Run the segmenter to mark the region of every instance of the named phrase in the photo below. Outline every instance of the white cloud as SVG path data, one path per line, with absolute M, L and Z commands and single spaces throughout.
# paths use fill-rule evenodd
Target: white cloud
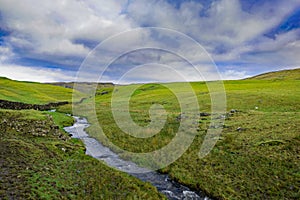
M 129 7 L 129 16 L 139 24 L 143 24 L 155 26 L 160 26 L 174 29 L 190 35 L 206 48 L 206 50 L 212 54 L 213 58 L 217 61 L 236 61 L 241 59 L 241 55 L 250 53 L 257 48 L 257 43 L 264 40 L 272 40 L 263 35 L 281 23 L 287 15 L 293 11 L 296 7 L 300 5 L 300 1 L 289 1 L 289 3 L 282 1 L 271 2 L 262 4 L 253 11 L 245 11 L 238 0 L 222 0 L 213 2 L 210 7 L 202 17 L 198 14 L 204 10 L 202 4 L 191 1 L 183 3 L 178 10 L 174 7 L 162 0 L 158 1 L 150 0 L 146 1 L 133 1 Z M 281 43 L 285 44 L 290 40 L 297 39 L 291 35 Z M 271 41 L 270 46 L 279 42 Z
M 65 0 L 67 1 L 53 0 L 38 1 L 30 0 L 3 0 L 0 4 L 1 13 L 5 21 L 5 25 L 9 30 L 13 30 L 10 41 L 14 46 L 38 53 L 56 54 L 61 55 L 85 56 L 90 50 L 81 44 L 75 44 L 74 40 L 78 39 L 87 40 L 93 40 L 100 41 L 111 35 L 130 28 L 132 24 L 119 14 L 122 8 L 120 2 L 114 1 L 79 1 Z
M 231 45 L 236 45 L 251 40 L 279 23 L 285 15 L 293 10 L 296 4 L 295 2 L 290 4 L 284 3 L 280 4 L 280 6 L 272 8 L 277 15 L 266 17 L 266 12 L 250 13 L 243 11 L 238 0 L 222 0 L 213 2 L 206 15 L 202 17 L 198 14 L 202 11 L 203 7 L 200 3 L 192 2 L 185 2 L 180 6 L 179 10 L 164 1 L 158 1 L 150 0 L 146 1 L 138 1 L 132 1 L 132 3 L 129 7 L 129 16 L 131 17 L 140 24 L 145 24 L 149 25 L 166 27 L 181 31 L 192 36 L 200 42 L 204 41 L 206 43 L 216 42 L 227 43 Z
M 241 71 L 231 70 L 227 70 L 221 73 L 222 80 L 236 80 L 245 78 L 249 77 L 249 76 L 246 71 Z
M 46 44 L 43 48 L 39 49 L 40 52 L 38 53 L 47 54 L 52 54 L 60 56 L 66 56 L 71 55 L 76 56 L 87 55 L 87 54 L 90 50 L 82 45 L 83 44 L 74 44 L 68 40 L 62 39 L 58 41 L 57 40 L 49 41 L 48 45 L 46 47 Z
M 263 38 L 260 42 L 252 46 L 249 52 L 253 52 L 253 54 L 247 54 L 243 55 L 243 60 L 250 63 L 251 62 L 258 63 L 261 65 L 266 65 L 270 66 L 271 65 L 274 69 L 283 68 L 287 66 L 300 66 L 300 60 L 298 55 L 300 55 L 300 38 L 299 40 L 300 30 L 298 29 L 279 35 L 274 39 L 267 38 Z
M 8 64 L 1 64 L 0 62 L 0 76 L 9 78 L 15 80 L 25 81 L 44 82 L 51 82 L 66 81 L 70 81 L 75 80 L 75 77 L 71 74 L 73 74 L 73 72 L 69 72 L 58 69 L 47 69 L 39 67 L 27 66 L 23 66 Z
M 70 0 L 46 0 L 42 1 L 28 0 L 0 0 L 0 10 L 3 21 L 2 27 L 11 31 L 10 35 L 5 37 L 6 46 L 0 46 L 0 62 L 12 63 L 15 58 L 21 57 L 51 62 L 64 66 L 69 69 L 79 67 L 81 61 L 91 50 L 87 42 L 100 42 L 115 34 L 141 26 L 156 26 L 174 29 L 190 36 L 206 48 L 216 62 L 227 62 L 230 66 L 232 62 L 241 61 L 250 65 L 260 65 L 280 67 L 287 66 L 298 66 L 300 62 L 298 57 L 300 53 L 299 40 L 299 30 L 291 31 L 287 33 L 278 35 L 273 40 L 263 35 L 280 24 L 295 8 L 300 6 L 300 2 L 296 0 L 284 1 L 273 1 L 262 3 L 251 10 L 244 10 L 239 0 L 222 0 L 214 1 L 207 9 L 198 1 L 187 1 L 182 3 L 179 8 L 164 0 L 132 0 L 127 6 L 127 0 L 80 0 L 76 1 Z M 142 44 L 147 47 L 158 46 L 164 47 L 167 43 L 165 37 L 154 36 L 145 30 L 135 34 L 129 34 L 122 38 L 118 38 L 112 43 L 103 49 L 108 56 L 116 52 L 121 52 L 129 47 Z M 35 79 L 54 80 L 56 74 L 58 79 L 71 78 L 63 71 L 50 69 L 48 78 L 42 74 L 48 70 L 41 67 L 27 67 L 31 74 L 26 73 L 25 66 L 11 65 L 3 65 L 5 73 L 14 76 L 8 72 L 14 67 L 22 72 L 17 76 L 22 78 L 21 74 L 34 78 L 32 74 L 39 76 Z M 171 49 L 178 49 L 177 53 L 184 55 L 195 62 L 208 62 L 206 54 L 199 55 L 191 43 L 178 39 L 177 41 L 169 44 Z M 128 58 L 123 61 L 137 60 L 146 61 L 153 59 L 162 59 L 161 63 L 170 64 L 177 62 L 169 55 L 162 58 L 140 55 L 140 57 Z M 246 76 L 251 69 L 239 71 L 235 68 L 223 73 L 225 79 Z M 186 74 L 189 74 L 190 80 L 194 80 L 193 73 L 186 66 L 180 65 L 176 68 L 182 72 L 186 69 Z M 88 64 L 93 65 L 94 59 Z M 215 77 L 208 75 L 211 80 Z M 11 51 L 16 48 L 18 52 Z M 101 61 L 106 62 L 105 58 Z

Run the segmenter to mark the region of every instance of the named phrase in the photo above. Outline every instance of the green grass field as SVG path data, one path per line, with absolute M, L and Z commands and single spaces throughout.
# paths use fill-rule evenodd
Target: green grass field
M 72 97 L 73 90 L 61 87 L 48 84 L 44 84 L 31 82 L 23 82 L 11 80 L 6 78 L 0 77 L 0 99 L 5 100 L 20 102 L 26 103 L 39 104 L 49 103 L 50 102 L 71 101 Z
M 180 158 L 170 165 L 161 169 L 161 172 L 170 174 L 173 179 L 196 190 L 202 190 L 211 196 L 220 199 L 300 199 L 300 111 L 300 74 L 298 70 L 271 73 L 250 79 L 233 81 L 224 81 L 227 99 L 227 113 L 221 136 L 212 151 L 206 157 L 199 159 L 198 154 L 211 120 L 211 116 L 201 116 L 198 122 L 197 133 L 193 142 L 188 149 Z M 10 174 L 15 181 L 13 185 L 6 186 L 8 179 L 2 179 L 6 184 L 0 183 L 12 192 L 21 191 L 15 195 L 26 194 L 24 197 L 39 198 L 56 198 L 62 196 L 68 198 L 94 197 L 101 198 L 162 198 L 150 184 L 143 183 L 123 173 L 115 171 L 107 167 L 102 163 L 84 155 L 81 142 L 74 140 L 62 140 L 59 133 L 51 129 L 52 119 L 60 128 L 73 122 L 69 118 L 59 113 L 23 111 L 7 111 L 1 110 L 2 129 L 1 134 L 2 160 L 11 165 L 0 172 L 5 175 Z M 122 149 L 133 152 L 150 152 L 161 148 L 168 144 L 176 136 L 180 123 L 178 117 L 181 113 L 179 103 L 175 96 L 167 87 L 173 87 L 184 93 L 189 89 L 181 83 L 169 83 L 164 86 L 157 84 L 139 85 L 129 100 L 130 116 L 135 123 L 141 126 L 147 126 L 150 122 L 149 108 L 154 104 L 159 104 L 163 106 L 167 113 L 166 123 L 160 132 L 149 138 L 136 138 L 125 133 L 116 124 L 112 114 L 111 101 L 112 92 L 116 92 L 113 87 L 99 87 L 94 98 L 87 99 L 81 104 L 75 104 L 76 114 L 85 115 L 91 124 L 87 131 L 105 145 L 112 143 Z M 55 86 L 33 83 L 16 82 L 5 79 L 0 79 L 0 99 L 33 103 L 46 103 L 50 101 L 70 100 L 72 90 Z M 199 101 L 200 112 L 210 112 L 212 103 L 210 94 L 205 83 L 201 82 L 190 83 Z M 3 120 L 21 123 L 16 127 L 7 129 L 3 124 Z M 69 113 L 73 111 L 71 104 L 58 107 L 58 111 Z M 29 131 L 23 126 L 31 122 L 40 131 Z M 97 119 L 93 119 L 90 115 L 93 110 L 93 103 L 95 99 Z M 146 161 L 139 157 L 132 157 L 135 162 L 146 165 Z M 97 128 L 98 122 L 107 138 L 103 137 Z M 121 86 L 125 92 L 136 86 Z M 44 136 L 44 129 L 53 134 Z M 121 152 L 121 156 L 128 158 L 128 154 Z M 1 189 L 0 195 L 5 194 L 5 190 Z M 69 150 L 62 153 L 61 148 Z M 144 132 L 151 134 L 152 129 Z M 122 114 L 125 110 L 116 110 Z M 51 120 L 46 116 L 52 114 Z M 119 103 L 124 104 L 122 98 Z M 79 169 L 80 173 L 74 169 Z
M 170 174 L 172 178 L 195 189 L 201 189 L 211 196 L 221 199 L 300 199 L 300 126 L 300 107 L 299 103 L 300 95 L 300 87 L 299 74 L 296 70 L 291 79 L 287 77 L 283 81 L 276 78 L 269 80 L 241 80 L 224 82 L 227 98 L 227 109 L 228 113 L 220 139 L 209 155 L 202 159 L 197 156 L 210 122 L 210 117 L 202 117 L 199 121 L 198 133 L 192 144 L 183 156 L 169 166 L 162 169 L 162 172 Z M 163 105 L 168 114 L 167 122 L 161 131 L 156 135 L 146 139 L 130 136 L 122 131 L 115 122 L 111 110 L 111 95 L 114 88 L 107 88 L 99 89 L 95 98 L 98 121 L 109 141 L 122 149 L 133 152 L 149 152 L 163 147 L 171 141 L 179 127 L 179 123 L 176 118 L 180 113 L 179 105 L 176 98 L 167 88 L 157 84 L 146 84 L 139 87 L 133 94 L 130 100 L 130 114 L 134 122 L 142 126 L 148 125 L 150 121 L 149 112 L 150 106 L 156 103 Z M 205 83 L 191 83 L 196 95 L 202 112 L 209 112 L 211 104 L 210 97 Z M 93 125 L 87 129 L 89 133 L 108 146 L 109 142 L 101 136 L 96 128 L 94 119 L 88 118 Z M 92 99 L 80 107 L 85 115 L 89 115 L 89 110 L 92 106 Z M 181 83 L 169 83 L 179 88 L 184 92 L 185 88 Z M 137 162 L 144 164 L 141 158 L 132 158 Z M 230 114 L 231 108 L 239 111 Z M 108 94 L 100 95 L 102 91 L 107 91 Z M 129 89 L 133 86 L 122 86 Z M 122 157 L 127 157 L 125 152 Z M 123 109 L 118 112 L 125 112 Z

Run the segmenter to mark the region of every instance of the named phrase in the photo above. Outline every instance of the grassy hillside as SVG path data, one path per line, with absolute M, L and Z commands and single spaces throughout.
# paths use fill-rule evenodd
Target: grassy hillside
M 62 114 L 54 113 L 41 112 L 30 110 L 17 111 L 5 110 L 0 110 L 0 199 L 163 199 L 164 197 L 158 193 L 156 189 L 149 184 L 140 181 L 126 174 L 111 169 L 101 162 L 84 154 L 84 145 L 78 140 L 69 138 L 69 136 L 62 132 L 59 128 L 72 124 L 72 118 Z M 60 126 L 55 125 L 54 121 Z
M 63 131 L 62 127 L 71 125 L 73 122 L 73 118 L 57 112 L 43 112 L 32 110 L 23 110 L 17 111 L 0 109 L 0 199 L 164 199 L 164 196 L 157 192 L 156 188 L 133 177 L 115 170 L 107 166 L 103 163 L 89 156 L 85 155 L 85 149 L 83 143 L 77 139 L 72 139 Z M 0 78 L 0 99 L 33 104 L 43 104 L 51 102 L 71 101 L 73 90 L 53 85 L 36 83 L 15 81 L 4 78 Z M 71 104 L 65 106 L 70 112 Z
M 224 82 L 227 99 L 227 112 L 222 134 L 218 142 L 209 155 L 202 159 L 197 156 L 210 123 L 210 116 L 202 116 L 199 121 L 197 134 L 192 144 L 183 156 L 169 166 L 160 171 L 169 173 L 172 178 L 195 189 L 200 189 L 219 199 L 300 199 L 300 126 L 300 89 L 299 70 L 295 70 L 284 78 L 278 78 L 278 72 L 272 73 L 270 80 L 262 80 L 252 79 Z M 40 195 L 50 186 L 51 195 L 60 195 L 65 194 L 71 198 L 79 194 L 67 191 L 88 187 L 89 194 L 101 198 L 100 194 L 105 194 L 109 198 L 123 198 L 122 194 L 117 192 L 115 197 L 111 192 L 126 190 L 129 199 L 134 192 L 140 197 L 162 198 L 148 184 L 144 185 L 135 179 L 106 167 L 101 163 L 85 156 L 79 153 L 82 144 L 72 141 L 64 142 L 42 137 L 38 135 L 19 136 L 16 130 L 25 130 L 14 128 L 12 136 L 1 136 L 3 147 L 11 141 L 9 147 L 3 149 L 4 155 L 10 155 L 8 163 L 22 163 L 13 165 L 9 170 L 21 171 L 18 175 L 13 177 L 22 182 L 22 177 L 36 177 L 32 174 L 39 174 L 36 178 L 25 179 L 29 185 L 35 188 L 24 194 Z M 93 111 L 92 99 L 87 99 L 79 107 L 92 125 L 88 128 L 88 132 L 108 146 L 108 141 L 100 135 L 96 126 L 98 122 L 109 140 L 122 149 L 133 152 L 147 152 L 162 148 L 174 138 L 179 126 L 180 106 L 175 95 L 164 86 L 157 84 L 140 85 L 132 95 L 129 103 L 131 117 L 138 125 L 145 126 L 150 123 L 149 108 L 156 103 L 164 106 L 168 114 L 167 122 L 159 133 L 146 139 L 132 137 L 122 131 L 115 122 L 111 110 L 111 97 L 114 87 L 99 87 L 95 97 L 96 105 L 97 121 L 89 117 L 89 112 Z M 0 84 L 4 91 L 15 91 L 18 95 L 10 97 L 1 95 L 4 99 L 29 102 L 47 102 L 51 99 L 59 99 L 70 98 L 70 93 L 64 97 L 59 95 L 59 91 L 68 89 L 33 83 L 8 82 L 5 78 L 2 83 L 6 81 L 6 85 Z M 205 83 L 201 82 L 190 83 L 197 95 L 201 112 L 209 112 L 211 104 L 210 95 Z M 25 115 L 18 113 L 12 114 L 0 114 L 11 116 L 10 120 L 39 120 L 44 114 Z M 24 163 L 33 162 L 36 155 L 35 151 L 46 157 L 40 164 L 34 163 L 34 173 L 20 170 L 26 168 Z M 61 155 L 55 144 L 71 147 L 71 154 Z M 189 89 L 181 83 L 169 83 L 168 85 L 176 88 L 183 93 Z M 75 160 L 74 165 L 85 173 L 77 177 L 72 164 L 66 163 L 68 159 Z M 59 116 L 53 116 L 57 124 L 69 121 Z M 71 112 L 71 105 L 66 105 L 57 109 L 66 112 Z M 49 173 L 47 170 L 37 171 L 48 165 L 52 167 Z M 25 85 L 36 86 L 36 90 L 28 89 Z M 15 85 L 21 84 L 25 89 L 21 91 Z M 17 184 L 8 188 L 23 188 Z M 6 168 L 1 172 L 5 175 L 9 172 Z M 122 87 L 129 91 L 132 85 Z M 142 159 L 133 158 L 140 163 L 144 163 Z M 43 97 L 43 92 L 48 89 L 47 96 Z M 63 170 L 65 176 L 61 176 L 59 170 Z M 2 129 L 6 134 L 11 135 L 9 131 Z M 87 180 L 87 176 L 96 178 Z M 69 187 L 61 188 L 65 185 L 73 185 Z M 56 155 L 52 160 L 49 155 Z M 113 190 L 109 189 L 105 184 L 109 185 Z M 100 171 L 101 177 L 96 176 Z M 78 181 L 74 182 L 73 175 Z M 119 186 L 118 182 L 124 183 Z M 33 99 L 29 97 L 35 95 Z M 44 87 L 44 90 L 38 89 Z
M 299 102 L 300 96 L 300 80 L 240 80 L 238 81 L 224 81 L 227 98 L 227 108 L 228 112 L 221 137 L 210 154 L 203 159 L 199 159 L 198 154 L 207 129 L 209 125 L 210 117 L 200 117 L 198 133 L 193 143 L 185 154 L 170 166 L 161 170 L 169 174 L 175 179 L 195 189 L 201 189 L 213 196 L 222 199 L 300 199 L 300 176 L 299 172 L 300 166 L 299 158 L 300 152 L 300 106 Z M 175 96 L 166 88 L 158 84 L 145 84 L 136 90 L 130 100 L 130 115 L 136 123 L 142 126 L 149 124 L 150 120 L 148 111 L 151 105 L 155 103 L 162 104 L 168 113 L 167 123 L 159 133 L 147 139 L 135 138 L 121 131 L 115 122 L 111 112 L 111 96 L 113 89 L 103 88 L 98 90 L 95 98 L 98 121 L 109 140 L 122 149 L 134 152 L 148 152 L 162 147 L 169 143 L 176 134 L 179 124 L 178 117 L 180 113 L 179 105 Z M 211 103 L 209 94 L 205 83 L 191 83 L 198 98 L 201 111 L 209 112 Z M 92 135 L 108 145 L 107 141 L 99 135 L 95 125 L 96 121 L 90 118 L 92 125 L 88 130 Z M 88 101 L 82 108 L 86 115 L 91 107 Z M 184 92 L 185 88 L 181 83 L 170 83 Z M 237 110 L 233 113 L 229 113 L 231 109 Z M 104 90 L 109 94 L 102 95 Z M 125 86 L 129 90 L 131 86 Z M 144 160 L 136 160 L 142 162 Z
M 21 102 L 26 103 L 41 104 L 51 102 L 67 101 L 71 101 L 73 91 L 74 90 L 48 84 L 44 84 L 31 82 L 23 82 L 11 80 L 6 78 L 0 77 L 0 99 Z
M 262 80 L 300 80 L 300 68 L 297 69 L 285 70 L 270 72 L 262 74 L 249 78 L 249 79 Z

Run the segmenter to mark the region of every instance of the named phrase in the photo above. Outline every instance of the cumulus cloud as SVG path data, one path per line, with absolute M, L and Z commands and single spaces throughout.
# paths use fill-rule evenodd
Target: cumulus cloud
M 175 7 L 162 0 L 156 1 L 153 0 L 143 1 L 132 1 L 128 9 L 130 17 L 140 24 L 166 27 L 181 31 L 190 35 L 205 44 L 217 42 L 222 44 L 227 43 L 230 45 L 236 45 L 252 39 L 270 29 L 274 26 L 280 23 L 283 17 L 293 10 L 294 10 L 295 6 L 300 4 L 294 1 L 288 4 L 283 2 L 264 5 L 269 8 L 261 8 L 254 13 L 250 13 L 243 10 L 240 1 L 236 0 L 229 0 L 213 1 L 205 16 L 199 16 L 203 9 L 202 4 L 191 1 L 185 2 L 178 8 Z M 273 9 L 273 15 L 265 11 L 269 9 Z
M 300 4 L 298 0 L 283 1 L 279 0 L 269 1 L 258 1 L 250 6 L 249 1 L 239 0 L 183 1 L 177 4 L 164 0 L 113 0 L 109 1 L 101 0 L 67 0 L 63 1 L 53 0 L 36 1 L 32 0 L 1 0 L 0 5 L 1 18 L 0 29 L 5 30 L 10 33 L 3 38 L 3 42 L 0 46 L 0 62 L 5 66 L 26 68 L 27 67 L 16 64 L 25 59 L 34 60 L 41 62 L 51 62 L 53 66 L 58 65 L 62 71 L 50 71 L 53 75 L 51 81 L 56 73 L 60 79 L 73 78 L 66 75 L 64 71 L 72 71 L 77 70 L 83 60 L 97 44 L 116 34 L 136 28 L 154 26 L 168 28 L 181 32 L 192 38 L 206 49 L 217 64 L 222 74 L 224 79 L 246 76 L 255 72 L 300 65 L 298 57 L 300 50 L 299 44 L 300 38 L 299 26 L 293 30 L 282 33 L 268 36 L 269 32 L 275 29 L 296 10 L 300 8 Z M 177 53 L 186 55 L 195 62 L 203 64 L 209 62 L 206 55 L 197 54 L 197 48 L 184 40 L 177 39 L 176 41 L 148 31 L 140 31 L 117 38 L 98 53 L 102 55 L 102 63 L 106 63 L 110 56 L 134 46 L 142 44 L 147 47 L 168 45 L 172 49 L 178 49 Z M 144 55 L 142 53 L 123 58 L 123 63 L 140 61 L 138 63 L 153 62 L 159 60 L 159 63 L 171 65 L 178 61 L 171 56 Z M 195 79 L 193 75 L 185 65 L 175 65 L 180 72 L 186 71 L 191 81 Z M 100 62 L 97 56 L 88 62 L 91 75 L 96 70 L 93 62 Z M 36 71 L 39 76 L 39 70 L 49 70 L 46 66 L 35 66 L 27 68 Z M 113 69 L 107 79 L 115 80 Z M 127 68 L 119 65 L 121 71 Z
M 8 39 L 11 44 L 17 48 L 25 50 L 37 54 L 57 54 L 63 56 L 67 55 L 80 56 L 84 56 L 91 50 L 82 44 L 77 44 L 76 41 L 85 40 L 94 40 L 98 42 L 111 35 L 127 29 L 131 27 L 129 22 L 125 20 L 123 16 L 117 14 L 121 11 L 121 3 L 110 1 L 75 1 L 69 0 L 65 1 L 53 0 L 44 1 L 22 0 L 4 0 L 0 2 L 2 16 L 5 20 L 4 23 L 5 28 L 13 31 L 11 35 Z
M 294 32 L 290 32 L 270 38 L 266 36 L 268 32 L 275 28 L 291 14 L 296 8 L 300 6 L 300 2 L 292 0 L 288 3 L 283 1 L 273 1 L 254 4 L 251 9 L 243 9 L 242 1 L 234 0 L 229 0 L 213 1 L 209 8 L 205 10 L 203 5 L 194 1 L 189 1 L 182 4 L 177 8 L 163 1 L 150 1 L 146 3 L 143 1 L 133 1 L 129 7 L 129 16 L 140 24 L 152 26 L 162 26 L 181 31 L 192 37 L 203 46 L 211 55 L 216 62 L 228 62 L 228 66 L 235 62 L 245 62 L 249 67 L 248 71 L 252 71 L 250 65 L 258 65 L 263 68 L 268 66 L 270 71 L 273 65 L 274 69 L 279 63 L 271 61 L 280 57 L 282 67 L 289 64 L 297 64 L 298 58 L 293 55 L 299 51 L 296 49 L 289 49 L 293 51 L 289 51 L 283 46 L 291 46 L 295 41 L 299 41 L 300 37 L 298 30 Z M 288 60 L 282 59 L 283 54 L 287 54 Z M 199 16 L 199 12 L 204 14 Z
M 67 72 L 59 69 L 48 69 L 43 67 L 29 66 L 25 66 L 6 64 L 1 64 L 0 62 L 0 76 L 10 78 L 14 80 L 26 81 L 43 82 L 52 82 L 67 81 L 71 81 L 75 80 L 75 74 L 71 72 Z
M 286 69 L 286 66 L 291 66 L 300 65 L 300 60 L 298 56 L 296 56 L 300 54 L 300 30 L 298 29 L 276 36 L 276 39 L 267 38 L 263 38 L 260 42 L 255 45 L 253 45 L 249 51 L 244 53 L 243 60 L 247 62 L 259 63 L 260 65 L 264 65 L 268 66 L 272 65 L 273 69 L 277 69 L 281 67 Z

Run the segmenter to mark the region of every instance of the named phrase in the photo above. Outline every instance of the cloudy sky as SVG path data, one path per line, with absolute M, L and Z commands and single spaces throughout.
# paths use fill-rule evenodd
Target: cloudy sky
M 177 81 L 177 75 L 173 75 L 174 70 L 186 80 L 198 80 L 189 62 L 196 63 L 199 69 L 207 73 L 202 74 L 204 79 L 217 79 L 216 71 L 209 69 L 210 65 L 208 58 L 214 61 L 222 79 L 237 79 L 269 71 L 294 68 L 300 67 L 300 0 L 157 0 L 41 0 L 0 0 L 0 76 L 5 76 L 13 79 L 45 82 L 60 81 L 74 81 L 80 66 L 87 66 L 82 74 L 86 80 L 96 73 L 103 73 L 103 80 L 116 82 L 121 79 L 127 74 L 127 81 L 137 82 L 158 81 Z M 149 31 L 146 27 L 159 27 L 172 30 L 175 35 L 171 36 L 166 32 Z M 191 44 L 191 40 L 200 45 L 205 55 L 199 53 L 196 46 Z M 115 60 L 108 68 L 106 65 L 109 58 Z M 180 34 L 185 35 L 188 39 L 180 38 Z M 131 47 L 140 47 L 136 51 Z M 105 41 L 109 41 L 106 45 L 102 45 Z

